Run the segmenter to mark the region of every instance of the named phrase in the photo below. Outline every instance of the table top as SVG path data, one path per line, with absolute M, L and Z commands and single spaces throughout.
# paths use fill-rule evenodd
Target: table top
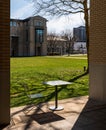
M 43 82 L 43 84 L 54 86 L 59 85 L 66 85 L 71 84 L 73 83 L 61 80 L 55 80 L 51 81 Z

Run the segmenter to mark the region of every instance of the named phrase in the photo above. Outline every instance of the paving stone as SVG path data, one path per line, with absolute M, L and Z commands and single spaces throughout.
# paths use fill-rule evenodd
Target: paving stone
M 81 96 L 83 97 L 79 97 L 62 100 L 59 100 L 58 104 L 64 107 L 64 110 L 60 111 L 50 111 L 48 107 L 51 105 L 54 105 L 54 101 L 50 102 L 47 102 L 41 105 L 41 110 L 38 110 L 34 109 L 28 113 L 26 115 L 23 110 L 30 107 L 31 106 L 25 106 L 13 108 L 11 108 L 11 124 L 3 130 L 105 130 L 106 128 L 106 104 L 103 104 L 99 102 L 93 101 L 88 99 L 88 96 Z M 40 120 L 47 121 L 47 120 L 43 120 L 43 117 L 48 118 L 48 120 L 49 121 L 42 124 L 41 124 L 38 122 L 37 121 L 38 117 L 35 116 L 38 114 L 41 114 L 39 117 Z M 53 119 L 54 119 L 55 115 L 57 115 L 56 117 L 64 117 L 59 120 L 49 120 L 50 119 L 53 117 Z M 51 115 L 51 117 L 46 115 L 46 113 L 52 113 L 54 116 Z M 40 113 L 45 113 L 43 114 Z M 33 118 L 34 117 L 36 118 Z

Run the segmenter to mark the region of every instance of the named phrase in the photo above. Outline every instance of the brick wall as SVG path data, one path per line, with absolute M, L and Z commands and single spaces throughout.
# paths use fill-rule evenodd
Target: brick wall
M 10 56 L 9 58 L 10 54 L 10 48 L 9 50 L 10 44 L 10 26 L 9 28 L 10 22 L 10 14 L 9 16 L 10 9 L 9 4 L 10 6 L 10 1 L 8 0 L 3 0 L 3 1 L 1 0 L 0 3 L 0 126 L 3 125 L 8 124 L 10 120 L 10 93 L 9 95 L 10 87 L 9 89 L 10 81 Z
M 91 0 L 91 9 L 90 26 L 90 40 L 89 57 L 90 58 L 89 61 L 89 80 L 89 97 L 96 100 L 101 101 L 106 103 L 106 0 Z
M 91 13 L 90 24 L 91 22 L 90 27 L 90 62 L 93 63 L 91 62 L 102 63 L 106 63 L 106 0 L 91 0 Z

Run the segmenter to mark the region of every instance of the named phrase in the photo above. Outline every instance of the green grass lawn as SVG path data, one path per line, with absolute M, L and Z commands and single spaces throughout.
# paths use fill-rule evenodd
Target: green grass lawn
M 78 96 L 88 95 L 88 84 L 89 78 L 88 80 L 88 75 L 84 75 L 84 71 L 82 67 L 87 66 L 87 61 L 86 56 L 80 56 L 66 57 L 68 56 L 62 57 L 56 56 L 51 57 L 47 56 L 48 57 L 25 57 L 15 58 L 11 58 L 11 107 L 23 105 L 28 104 L 28 101 L 24 91 L 23 85 L 25 85 L 29 86 L 32 92 L 37 93 L 42 93 L 47 96 L 45 101 L 55 100 L 54 99 L 54 87 L 48 86 L 43 85 L 42 83 L 43 81 L 54 80 L 63 80 L 72 82 L 73 84 L 62 87 L 58 87 L 58 98 L 61 99 L 69 98 L 73 97 Z

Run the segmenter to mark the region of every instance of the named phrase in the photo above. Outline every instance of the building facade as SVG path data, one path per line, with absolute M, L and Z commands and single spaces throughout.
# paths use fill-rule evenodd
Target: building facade
M 76 39 L 77 42 L 86 42 L 86 30 L 85 26 L 81 26 L 77 28 L 73 28 L 73 34 Z
M 51 37 L 47 38 L 47 55 L 67 55 L 69 52 L 70 49 L 70 54 L 86 54 L 87 53 L 86 42 L 75 42 L 77 41 L 71 42 L 63 38 L 59 37 L 54 37 L 50 38 Z
M 86 40 L 86 30 L 85 26 L 80 26 L 77 28 L 73 28 L 73 36 L 74 36 L 76 40 L 74 44 L 74 49 L 76 52 L 77 53 L 83 53 L 83 54 L 87 53 Z
M 11 19 L 10 22 L 10 48 L 11 46 L 10 55 L 13 56 L 40 56 L 47 55 L 46 37 L 47 31 L 46 23 L 47 21 L 46 19 L 40 16 L 33 16 L 35 17 L 30 17 L 26 19 L 22 20 L 16 19 Z
M 63 55 L 67 54 L 67 41 L 64 39 L 60 37 L 50 36 L 47 38 L 47 55 Z
M 76 42 L 75 40 L 74 45 L 74 53 L 86 54 L 87 52 L 86 42 Z

